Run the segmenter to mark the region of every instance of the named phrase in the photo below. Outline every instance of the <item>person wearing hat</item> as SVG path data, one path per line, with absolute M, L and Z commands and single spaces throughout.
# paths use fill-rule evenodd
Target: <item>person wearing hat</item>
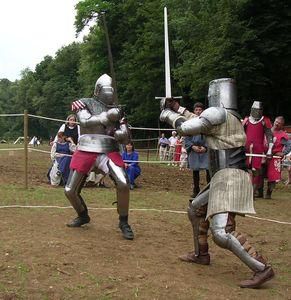
M 246 143 L 245 147 L 246 153 L 255 155 L 257 154 L 262 155 L 267 154 L 265 155 L 271 156 L 272 152 L 273 142 L 273 135 L 271 130 L 272 124 L 269 118 L 263 115 L 263 103 L 259 101 L 254 101 L 251 108 L 250 116 L 246 117 L 243 121 L 243 125 L 246 135 Z M 252 171 L 252 180 L 254 193 L 254 197 L 263 198 L 263 191 L 264 167 L 265 159 L 261 157 L 249 156 L 246 161 L 248 169 Z M 265 138 L 267 141 L 267 150 L 265 153 Z

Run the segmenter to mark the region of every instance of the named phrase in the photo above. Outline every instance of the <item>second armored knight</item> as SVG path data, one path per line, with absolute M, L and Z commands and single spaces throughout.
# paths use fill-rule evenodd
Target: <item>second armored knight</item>
M 161 113 L 160 119 L 173 126 L 182 135 L 190 135 L 205 134 L 210 156 L 210 169 L 212 178 L 209 186 L 198 194 L 196 198 L 190 200 L 188 211 L 188 216 L 193 228 L 194 246 L 194 251 L 180 257 L 183 261 L 206 265 L 210 264 L 210 256 L 208 250 L 208 231 L 210 227 L 214 242 L 219 246 L 229 250 L 234 254 L 254 272 L 252 279 L 241 282 L 240 286 L 246 288 L 257 288 L 274 276 L 274 271 L 266 261 L 249 243 L 244 235 L 236 231 L 235 215 L 239 214 L 254 213 L 253 200 L 253 190 L 249 175 L 247 172 L 245 162 L 246 158 L 244 148 L 246 137 L 237 110 L 235 81 L 229 77 L 210 81 L 208 97 L 210 107 L 202 112 L 200 116 L 188 119 L 189 112 L 179 105 L 173 98 L 161 103 L 166 106 Z

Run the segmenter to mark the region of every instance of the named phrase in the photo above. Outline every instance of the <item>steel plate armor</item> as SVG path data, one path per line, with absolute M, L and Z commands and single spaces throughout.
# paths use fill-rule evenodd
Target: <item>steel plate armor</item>
M 249 175 L 246 171 L 246 159 L 244 147 L 246 140 L 246 136 L 237 109 L 236 86 L 235 80 L 227 78 L 210 81 L 208 97 L 210 108 L 203 111 L 199 117 L 184 120 L 186 113 L 182 107 L 175 111 L 165 108 L 160 115 L 160 119 L 175 127 L 180 135 L 190 135 L 205 134 L 210 156 L 210 167 L 212 175 L 211 182 L 194 199 L 190 199 L 188 210 L 188 216 L 193 228 L 194 251 L 179 258 L 184 261 L 207 265 L 210 263 L 207 238 L 210 227 L 214 242 L 221 247 L 231 251 L 255 273 L 252 280 L 241 283 L 241 287 L 257 287 L 274 276 L 273 270 L 251 245 L 247 241 L 245 237 L 235 231 L 235 214 L 255 213 L 253 205 L 253 190 Z
M 127 144 L 130 140 L 130 132 L 125 120 L 123 111 L 113 103 L 113 89 L 111 85 L 112 81 L 108 74 L 103 74 L 96 82 L 94 93 L 95 98 L 83 98 L 72 103 L 72 107 L 77 113 L 77 117 L 80 124 L 80 134 L 79 143 L 72 159 L 71 166 L 71 174 L 65 189 L 65 193 L 70 202 L 77 212 L 78 217 L 67 225 L 70 227 L 78 227 L 90 221 L 86 205 L 80 194 L 85 182 L 87 176 L 90 171 L 95 171 L 96 173 L 109 174 L 111 179 L 114 181 L 117 191 L 117 209 L 120 221 L 119 226 L 125 239 L 133 239 L 133 233 L 128 223 L 129 201 L 129 181 L 124 168 L 124 164 L 119 152 L 120 144 Z

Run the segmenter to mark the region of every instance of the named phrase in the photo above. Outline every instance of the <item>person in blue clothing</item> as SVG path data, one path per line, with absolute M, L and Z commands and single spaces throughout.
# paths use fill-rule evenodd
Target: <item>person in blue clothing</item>
M 130 143 L 126 144 L 124 152 L 122 154 L 122 158 L 125 164 L 125 168 L 129 178 L 130 182 L 130 189 L 133 190 L 135 186 L 136 187 L 135 183 L 135 179 L 141 174 L 141 170 L 138 162 L 139 158 L 138 152 L 134 150 L 134 146 L 132 142 L 128 142 Z
M 188 157 L 188 166 L 193 172 L 193 192 L 191 196 L 193 199 L 197 196 L 200 191 L 200 170 L 206 170 L 206 180 L 208 184 L 210 182 L 210 178 L 208 162 L 208 157 L 206 141 L 205 136 L 198 134 L 200 135 L 188 136 L 185 137 L 185 147 L 187 151 Z M 193 107 L 193 112 L 196 117 L 200 116 L 204 109 L 204 105 L 200 102 L 196 102 Z
M 51 150 L 51 157 L 53 164 L 49 172 L 49 178 L 51 185 L 57 186 L 61 184 L 65 185 L 67 181 L 69 176 L 70 170 L 71 155 L 75 150 L 76 145 L 71 137 L 66 137 L 64 132 L 58 132 L 57 137 L 57 141 L 53 143 Z

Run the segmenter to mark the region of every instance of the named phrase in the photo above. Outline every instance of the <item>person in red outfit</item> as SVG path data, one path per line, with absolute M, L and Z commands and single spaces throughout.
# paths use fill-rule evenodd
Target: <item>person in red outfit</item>
M 250 116 L 246 117 L 243 121 L 243 125 L 247 138 L 245 147 L 246 153 L 255 154 L 260 154 L 258 155 L 266 154 L 271 157 L 272 151 L 273 141 L 273 137 L 271 129 L 272 128 L 272 124 L 269 118 L 263 115 L 263 107 L 262 102 L 254 101 L 251 110 Z M 254 197 L 263 197 L 263 158 L 259 157 L 249 156 L 247 159 L 247 166 L 252 172 L 253 180 Z M 268 149 L 265 154 L 265 137 L 267 141 L 267 145 Z
M 181 154 L 182 148 L 182 141 L 180 136 L 178 136 L 177 139 L 175 146 L 174 161 L 177 166 L 179 165 L 180 161 Z
M 272 149 L 272 153 L 276 158 L 272 157 L 270 160 L 267 160 L 267 169 L 266 176 L 267 174 L 268 184 L 267 191 L 265 197 L 267 199 L 271 199 L 272 192 L 275 187 L 276 183 L 281 180 L 281 161 L 284 155 L 283 150 L 285 145 L 288 140 L 288 134 L 284 131 L 284 127 L 285 121 L 283 116 L 280 116 L 275 119 L 272 129 L 274 145 Z M 278 156 L 282 158 L 277 158 Z

